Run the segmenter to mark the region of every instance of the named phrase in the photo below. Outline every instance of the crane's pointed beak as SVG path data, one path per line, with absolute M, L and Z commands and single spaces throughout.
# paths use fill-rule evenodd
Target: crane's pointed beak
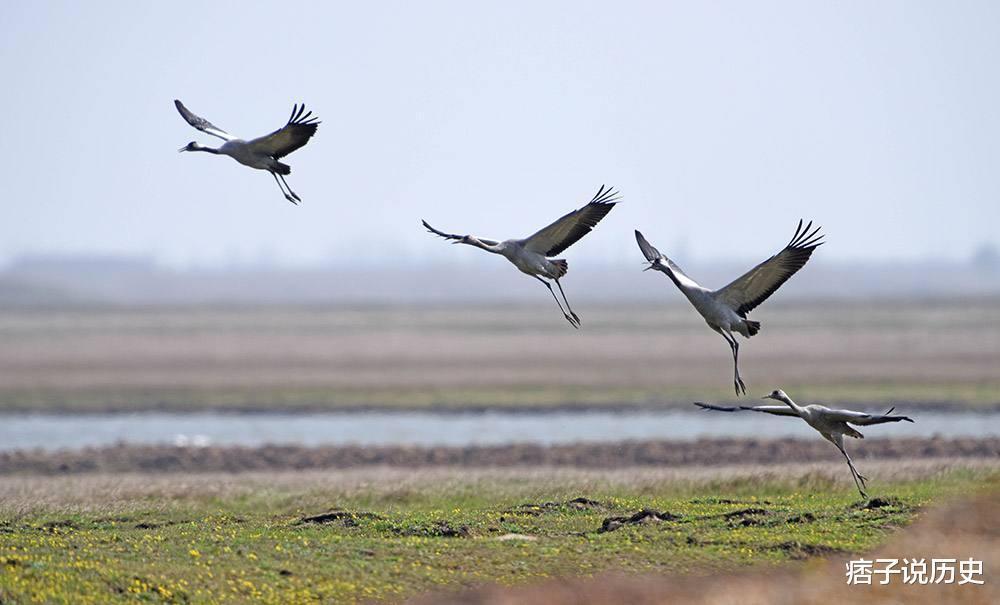
M 770 395 L 766 395 L 760 398 L 763 400 L 770 399 L 772 399 L 774 398 Z
M 187 146 L 185 146 L 178 149 L 178 152 L 183 152 L 187 150 Z

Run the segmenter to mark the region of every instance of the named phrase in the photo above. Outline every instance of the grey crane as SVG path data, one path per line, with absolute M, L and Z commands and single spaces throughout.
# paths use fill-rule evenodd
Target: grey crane
M 829 408 L 825 406 L 813 404 L 799 407 L 783 390 L 777 389 L 762 398 L 780 401 L 785 405 L 738 406 L 731 407 L 695 402 L 694 405 L 706 410 L 729 412 L 748 410 L 783 416 L 794 416 L 802 419 L 825 438 L 836 446 L 846 459 L 857 487 L 862 497 L 867 498 L 866 487 L 867 478 L 859 474 L 845 448 L 843 440 L 844 435 L 860 439 L 865 438 L 861 433 L 849 425 L 865 426 L 904 421 L 914 423 L 908 416 L 890 415 L 895 408 L 891 408 L 883 414 L 872 414 L 850 410 Z
M 467 244 L 505 257 L 521 271 L 539 280 L 549 290 L 564 316 L 575 328 L 579 328 L 580 319 L 570 306 L 559 281 L 568 271 L 567 260 L 554 258 L 591 231 L 621 199 L 618 193 L 602 185 L 597 193 L 588 204 L 565 215 L 527 238 L 499 241 L 468 235 L 449 234 L 436 229 L 424 220 L 422 224 L 429 232 L 451 241 L 455 244 Z M 546 279 L 556 282 L 565 303 L 565 310 Z
M 273 177 L 287 200 L 296 205 L 301 201 L 300 197 L 290 189 L 284 177 L 292 172 L 290 166 L 277 160 L 304 146 L 316 132 L 320 123 L 316 117 L 310 117 L 312 112 L 305 113 L 305 106 L 295 104 L 287 123 L 281 128 L 267 135 L 246 141 L 235 137 L 187 109 L 180 100 L 174 100 L 175 106 L 183 118 L 193 127 L 201 131 L 224 140 L 224 144 L 217 148 L 206 147 L 192 141 L 178 151 L 201 151 L 219 155 L 227 155 L 242 164 L 256 169 L 268 171 Z
M 722 335 L 731 348 L 734 361 L 734 387 L 738 396 L 746 393 L 746 387 L 739 373 L 738 364 L 739 345 L 733 332 L 749 338 L 757 334 L 760 329 L 760 322 L 749 320 L 746 315 L 769 297 L 807 262 L 815 249 L 821 244 L 822 235 L 817 235 L 821 227 L 812 230 L 812 221 L 803 230 L 803 221 L 800 220 L 794 236 L 782 250 L 721 289 L 713 290 L 705 288 L 689 277 L 672 261 L 651 245 L 637 229 L 635 234 L 639 247 L 650 265 L 644 270 L 655 269 L 667 275 L 701 315 L 712 329 Z

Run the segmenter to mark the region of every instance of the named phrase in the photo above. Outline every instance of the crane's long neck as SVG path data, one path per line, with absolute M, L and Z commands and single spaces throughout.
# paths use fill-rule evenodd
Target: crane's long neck
M 658 269 L 659 270 L 669 277 L 673 283 L 681 290 L 685 292 L 686 288 L 678 278 L 673 270 L 665 263 L 660 262 L 656 264 Z
M 200 145 L 191 150 L 193 151 L 200 151 L 218 155 L 223 153 L 217 148 L 213 148 Z
M 657 259 L 645 270 L 656 270 L 661 272 L 668 276 L 678 289 L 687 294 L 690 289 L 688 285 L 683 282 L 676 274 L 674 270 L 666 259 Z
M 778 399 L 790 407 L 795 413 L 801 417 L 805 415 L 805 409 L 794 402 L 791 398 L 786 395 L 781 395 Z

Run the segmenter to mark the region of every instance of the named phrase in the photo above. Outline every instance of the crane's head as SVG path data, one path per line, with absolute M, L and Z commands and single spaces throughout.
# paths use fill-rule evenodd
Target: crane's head
M 784 401 L 787 397 L 783 390 L 778 389 L 773 391 L 769 394 L 761 398 L 764 399 L 772 399 L 780 401 Z
M 178 152 L 191 151 L 196 151 L 200 149 L 200 147 L 197 142 L 193 141 L 185 146 L 179 149 Z

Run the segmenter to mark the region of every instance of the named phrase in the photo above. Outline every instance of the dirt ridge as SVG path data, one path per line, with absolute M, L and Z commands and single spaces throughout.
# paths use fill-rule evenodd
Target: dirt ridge
M 609 469 L 650 466 L 662 467 L 766 464 L 841 460 L 838 452 L 823 440 L 715 438 L 692 441 L 628 441 L 612 443 L 585 443 L 549 446 L 528 444 L 454 447 L 448 446 L 328 446 L 310 447 L 293 445 L 181 447 L 166 445 L 119 445 L 50 452 L 40 450 L 0 452 L 0 475 L 32 474 L 51 475 L 86 473 L 142 472 L 147 473 L 185 472 L 196 473 L 222 472 L 231 473 L 283 470 L 336 469 L 378 466 L 409 468 L 451 467 L 520 467 L 543 466 Z M 1000 454 L 1000 437 L 981 438 L 898 438 L 868 439 L 852 444 L 851 455 L 861 464 L 865 459 L 888 460 L 940 458 L 997 458 Z

